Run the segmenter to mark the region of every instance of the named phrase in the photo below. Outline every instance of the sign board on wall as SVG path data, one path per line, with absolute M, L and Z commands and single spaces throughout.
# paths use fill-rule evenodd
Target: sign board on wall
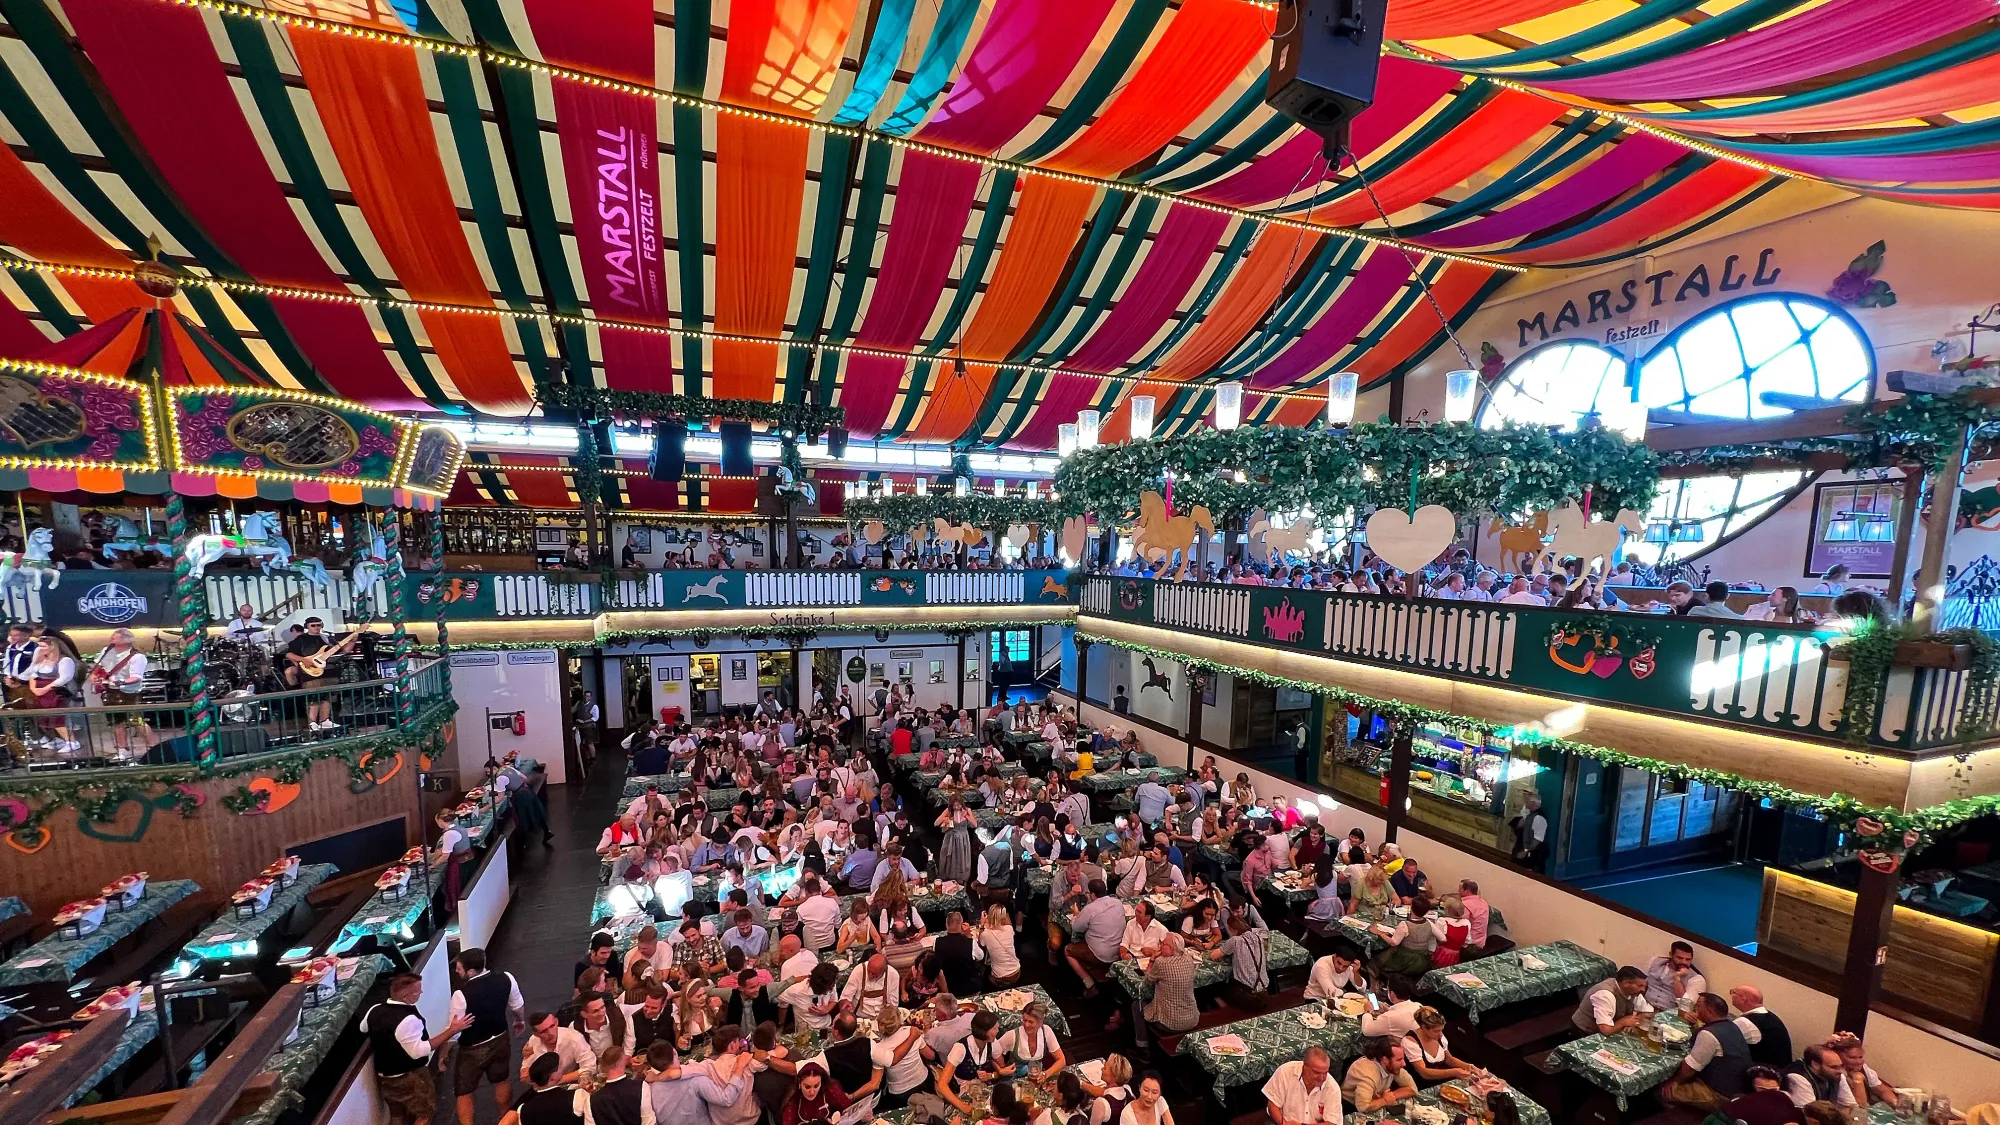
M 507 654 L 507 664 L 512 665 L 528 665 L 551 664 L 556 663 L 556 653 L 552 650 L 537 650 L 539 651 L 511 652 Z
M 1848 566 L 1852 579 L 1884 579 L 1890 576 L 1894 552 L 1894 530 L 1900 507 L 1900 486 L 1890 481 L 1853 481 L 1818 484 L 1814 491 L 1812 534 L 1805 567 L 1806 576 L 1819 577 L 1836 564 Z
M 861 656 L 853 656 L 846 662 L 845 673 L 848 680 L 857 684 L 864 682 L 867 675 L 867 664 Z
M 45 623 L 54 628 L 161 627 L 179 619 L 170 610 L 173 575 L 167 570 L 106 572 L 78 571 L 57 588 L 40 591 Z

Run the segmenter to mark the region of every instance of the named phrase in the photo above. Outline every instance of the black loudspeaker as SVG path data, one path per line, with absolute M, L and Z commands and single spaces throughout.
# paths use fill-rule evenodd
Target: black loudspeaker
M 677 425 L 661 425 L 655 428 L 655 442 L 648 466 L 649 475 L 654 481 L 677 482 L 682 479 L 685 467 L 685 447 L 687 432 L 685 428 Z
M 1388 0 L 1285 0 L 1278 9 L 1265 100 L 1273 109 L 1328 139 L 1329 152 L 1344 147 L 1351 120 L 1373 102 Z
M 721 452 L 721 473 L 726 476 L 744 477 L 754 475 L 754 464 L 752 454 L 752 426 L 745 422 L 724 422 L 719 425 Z
M 848 445 L 849 433 L 845 428 L 835 428 L 829 430 L 826 435 L 828 456 L 836 458 L 844 456 Z

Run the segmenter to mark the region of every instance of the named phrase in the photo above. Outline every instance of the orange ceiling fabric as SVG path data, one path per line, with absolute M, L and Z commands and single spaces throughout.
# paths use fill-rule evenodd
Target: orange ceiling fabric
M 783 335 L 795 268 L 810 139 L 807 129 L 726 114 L 716 117 L 715 272 L 715 327 L 718 332 L 770 336 Z M 732 104 L 800 117 L 815 115 L 836 78 L 856 9 L 856 0 L 747 0 L 732 4 L 721 98 Z M 777 345 L 719 342 L 714 347 L 712 392 L 718 396 L 770 400 L 774 397 L 780 349 Z
M 1693 220 L 1763 182 L 1765 175 L 1757 169 L 1727 161 L 1718 161 L 1694 173 L 1672 191 L 1661 194 L 1618 217 L 1595 226 L 1576 236 L 1530 251 L 1499 256 L 1526 264 L 1556 263 L 1594 257 L 1638 243 L 1652 232 L 1669 229 Z
M 1385 39 L 1425 39 L 1477 34 L 1528 21 L 1586 3 L 1591 0 L 1391 0 L 1385 24 Z
M 1259 323 L 1296 272 L 1317 255 L 1319 236 L 1294 228 L 1266 226 L 1205 318 L 1153 373 L 1158 379 L 1177 381 L 1191 379 L 1222 361 Z
M 1420 301 L 1376 343 L 1347 365 L 1347 369 L 1358 372 L 1364 385 L 1389 372 L 1419 352 L 1442 328 L 1428 301 Z M 1492 268 L 1468 263 L 1451 263 L 1430 285 L 1431 293 L 1448 318 L 1456 315 L 1475 297 L 1495 272 Z
M 991 364 L 967 362 L 963 376 L 957 375 L 949 361 L 940 360 L 935 372 L 935 383 L 927 399 L 926 412 L 909 436 L 916 441 L 941 442 L 956 441 L 975 420 L 995 379 L 997 368 Z
M 300 69 L 358 207 L 403 287 L 417 300 L 487 305 L 493 300 L 468 244 L 438 149 L 429 107 L 413 49 L 401 45 L 295 27 L 288 32 Z M 461 394 L 482 411 L 505 417 L 519 417 L 532 405 L 498 317 L 426 311 L 419 314 L 435 351 Z
M 34 175 L 9 146 L 0 143 L 0 198 L 7 202 L 0 210 L 0 241 L 43 261 L 121 269 L 131 268 L 131 259 L 110 246 L 61 202 Z M 64 277 L 59 282 L 92 322 L 101 322 L 136 306 L 152 303 L 128 280 Z
M 1438 194 L 1483 169 L 1528 140 L 1564 114 L 1564 107 L 1537 95 L 1504 89 L 1436 144 L 1385 174 L 1377 174 L 1369 180 L 1383 209 L 1391 216 Z M 1334 202 L 1311 210 L 1312 221 L 1342 226 L 1357 225 L 1377 218 L 1376 201 L 1365 191 L 1357 190 Z

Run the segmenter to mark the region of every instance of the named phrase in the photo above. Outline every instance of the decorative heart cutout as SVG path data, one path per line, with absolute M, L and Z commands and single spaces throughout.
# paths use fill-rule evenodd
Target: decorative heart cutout
M 863 524 L 863 536 L 869 544 L 879 544 L 886 537 L 887 529 L 881 521 L 871 520 Z
M 173 788 L 191 799 L 196 809 L 206 804 L 206 794 L 202 791 L 184 783 L 176 783 Z M 166 807 L 172 807 L 171 803 Z
M 0 797 L 0 829 L 25 823 L 31 814 L 31 810 L 27 803 L 19 798 L 11 797 Z
M 1416 510 L 1413 518 L 1401 509 L 1380 507 L 1367 520 L 1367 547 L 1395 568 L 1412 573 L 1430 563 L 1457 538 L 1457 521 L 1453 513 L 1441 505 L 1424 505 Z
M 382 760 L 372 751 L 363 754 L 358 763 L 360 768 L 368 772 L 370 779 L 366 780 L 358 777 L 350 779 L 350 788 L 353 792 L 360 793 L 386 783 L 398 775 L 404 763 L 403 755 L 399 752 L 389 759 L 389 768 L 386 774 L 378 772 Z
M 47 827 L 38 826 L 15 829 L 7 833 L 5 838 L 8 845 L 23 854 L 34 854 L 45 848 L 53 837 Z
M 112 820 L 98 821 L 79 816 L 77 823 L 78 830 L 88 837 L 107 842 L 138 842 L 148 830 L 155 811 L 155 804 L 150 800 L 125 801 L 114 810 Z M 127 806 L 136 806 L 139 810 L 138 817 L 129 829 L 121 831 L 114 827 Z
M 301 786 L 295 783 L 287 784 L 268 777 L 256 777 L 245 786 L 254 793 L 265 794 L 265 799 L 261 805 L 248 811 L 244 815 L 263 815 L 278 811 L 295 801 L 301 795 Z
M 1068 561 L 1074 563 L 1082 561 L 1088 542 L 1088 523 L 1082 516 L 1067 518 L 1062 525 L 1060 535 L 1060 546 Z
M 1615 655 L 1600 653 L 1592 665 L 1590 670 L 1600 679 L 1608 679 L 1624 662 L 1623 658 Z
M 1018 550 L 1023 547 L 1034 537 L 1028 525 L 1022 524 L 1010 524 L 1006 531 L 1006 540 Z

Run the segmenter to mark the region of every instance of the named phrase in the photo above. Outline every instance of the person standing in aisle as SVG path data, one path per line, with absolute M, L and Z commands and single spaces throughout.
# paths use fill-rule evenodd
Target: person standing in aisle
M 512 1058 L 510 1035 L 525 1034 L 525 1005 L 517 982 L 510 972 L 489 972 L 484 949 L 465 949 L 454 959 L 462 982 L 452 995 L 450 1013 L 453 1018 L 468 1017 L 472 1022 L 460 1036 L 454 1072 L 457 1117 L 460 1125 L 474 1125 L 474 1097 L 483 1079 L 493 1085 L 496 1105 L 504 1113 L 510 1102 L 509 1073 Z
M 439 1049 L 472 1024 L 471 1016 L 457 1015 L 438 1033 L 430 1036 L 416 1005 L 422 994 L 422 979 L 413 973 L 401 973 L 389 981 L 389 999 L 374 1006 L 363 1017 L 359 1029 L 370 1038 L 379 1094 L 393 1125 L 428 1125 L 436 1111 L 436 1082 L 430 1065 Z

